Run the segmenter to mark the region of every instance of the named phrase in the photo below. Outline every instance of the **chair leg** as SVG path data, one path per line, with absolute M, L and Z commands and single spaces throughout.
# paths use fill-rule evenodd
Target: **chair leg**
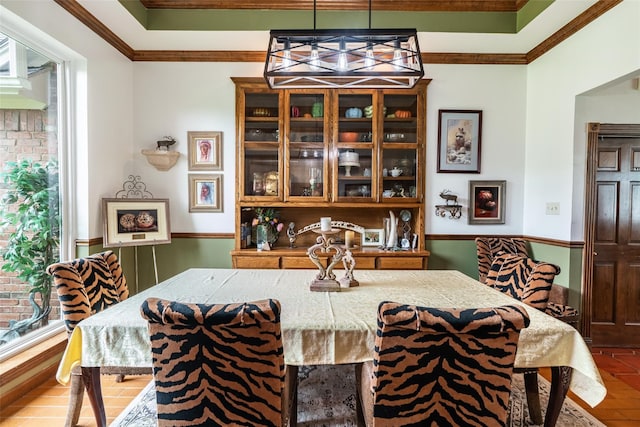
M 540 426 L 543 422 L 540 403 L 538 385 L 538 374 L 537 370 L 532 370 L 524 372 L 524 378 L 527 402 L 528 404 L 530 417 L 533 423 Z
M 84 394 L 84 384 L 81 375 L 77 374 L 71 374 L 69 402 L 66 420 L 65 423 L 65 427 L 72 427 L 77 425 L 82 406 Z

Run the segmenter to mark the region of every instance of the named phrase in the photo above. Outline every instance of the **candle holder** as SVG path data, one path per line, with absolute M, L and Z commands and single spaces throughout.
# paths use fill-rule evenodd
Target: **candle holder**
M 343 259 L 344 253 L 341 245 L 335 244 L 335 239 L 334 235 L 339 233 L 340 229 L 322 230 L 314 229 L 313 232 L 320 234 L 316 239 L 317 243 L 309 248 L 307 252 L 311 261 L 318 267 L 319 271 L 315 278 L 310 285 L 310 291 L 316 291 L 335 292 L 340 291 L 341 285 L 333 272 L 335 265 Z M 336 253 L 332 256 L 330 264 L 325 269 L 320 261 L 317 253 L 330 253 L 333 249 Z
M 347 288 L 359 286 L 359 282 L 354 278 L 353 273 L 356 263 L 355 259 L 353 258 L 352 253 L 347 246 L 342 260 L 344 266 L 345 272 L 345 276 L 338 280 L 342 288 Z

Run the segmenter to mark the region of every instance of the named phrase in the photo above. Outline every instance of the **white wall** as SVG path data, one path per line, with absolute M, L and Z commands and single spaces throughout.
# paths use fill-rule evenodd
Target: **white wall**
M 640 110 L 625 111 L 623 106 L 609 105 L 610 114 L 601 114 L 606 108 L 588 117 L 575 115 L 576 97 L 584 92 L 640 70 L 640 0 L 627 0 L 618 5 L 527 67 L 527 97 L 525 170 L 523 234 L 569 241 L 583 240 L 584 218 L 584 178 L 585 172 L 584 151 L 586 147 L 586 121 L 640 123 Z M 545 202 L 560 202 L 560 216 L 545 215 Z
M 525 104 L 526 66 L 488 65 L 441 65 L 425 64 L 425 75 L 433 81 L 428 85 L 427 126 L 426 220 L 426 234 L 521 234 L 524 175 Z M 439 109 L 460 110 L 483 110 L 481 145 L 481 170 L 479 174 L 437 173 L 438 113 Z M 505 225 L 468 225 L 469 185 L 470 180 L 507 180 Z M 455 220 L 435 216 L 434 206 L 445 202 L 438 195 L 445 188 L 458 195 L 458 202 L 465 207 L 462 219 Z
M 234 231 L 236 181 L 235 183 L 236 155 L 235 119 L 235 86 L 230 77 L 253 76 L 261 75 L 263 64 L 249 63 L 163 63 L 142 62 L 135 64 L 135 73 L 133 97 L 135 114 L 133 153 L 135 171 L 148 183 L 148 188 L 157 198 L 170 198 L 171 222 L 171 232 L 213 233 L 217 232 L 230 233 Z M 188 131 L 221 131 L 223 135 L 223 172 L 188 172 Z M 223 213 L 189 213 L 188 174 L 222 173 L 223 179 Z M 166 135 L 174 136 L 178 142 L 170 148 L 181 153 L 178 163 L 170 171 L 160 172 L 148 163 L 140 150 L 154 148 L 157 141 Z

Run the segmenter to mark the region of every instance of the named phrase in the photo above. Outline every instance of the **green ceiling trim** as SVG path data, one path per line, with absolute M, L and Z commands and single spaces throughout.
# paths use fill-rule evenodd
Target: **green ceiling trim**
M 268 31 L 272 29 L 313 29 L 313 12 L 296 10 L 250 10 L 194 9 L 147 9 L 137 0 L 118 0 L 147 30 L 200 31 Z M 376 11 L 372 13 L 372 28 L 415 28 L 420 32 L 433 32 L 516 33 L 554 0 L 536 0 L 528 2 L 520 12 L 420 12 Z M 355 28 L 368 28 L 368 11 L 321 11 L 316 13 L 316 29 Z
M 516 31 L 519 32 L 542 12 L 554 2 L 554 0 L 529 0 L 517 13 Z

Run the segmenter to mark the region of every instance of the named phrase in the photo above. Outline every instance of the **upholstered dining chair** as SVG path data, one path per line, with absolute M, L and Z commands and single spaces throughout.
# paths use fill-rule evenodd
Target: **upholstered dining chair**
M 560 268 L 553 264 L 545 262 L 539 262 L 525 256 L 505 254 L 495 256 L 486 278 L 486 284 L 493 287 L 530 306 L 542 311 L 546 311 L 550 294 L 555 276 L 560 273 Z M 536 424 L 542 424 L 542 416 L 539 396 L 538 381 L 538 370 L 534 368 L 514 369 L 514 372 L 524 374 L 526 394 L 531 419 Z
M 520 331 L 529 325 L 529 316 L 522 306 L 512 305 L 490 308 L 457 309 L 453 308 L 430 308 L 383 301 L 378 307 L 378 323 L 373 362 L 362 363 L 357 374 L 359 398 L 363 418 L 367 426 L 438 425 L 463 426 L 506 426 L 511 388 L 512 372 Z
M 528 257 L 529 255 L 527 243 L 524 239 L 516 238 L 486 237 L 479 237 L 475 239 L 477 252 L 479 281 L 486 283 L 486 278 L 490 270 L 494 259 L 497 255 L 504 254 L 510 254 Z M 578 328 L 580 319 L 578 310 L 568 304 L 568 289 L 557 284 L 552 284 L 548 302 L 544 311 L 548 314 Z
M 142 317 L 147 320 L 150 336 L 157 404 L 158 426 L 187 426 L 236 425 L 279 426 L 285 424 L 287 410 L 284 396 L 285 368 L 280 321 L 281 303 L 273 299 L 251 302 L 213 305 L 175 302 L 150 297 L 141 306 Z
M 129 294 L 127 283 L 117 256 L 109 250 L 104 252 L 65 262 L 56 263 L 48 266 L 47 273 L 52 276 L 60 304 L 67 332 L 70 335 L 80 321 L 115 304 L 128 298 Z M 76 367 L 72 372 L 70 383 L 70 397 L 65 427 L 77 425 L 84 395 L 84 386 L 80 367 Z M 107 374 L 118 375 L 116 381 L 122 381 L 124 375 L 133 374 L 149 374 L 152 370 L 148 368 L 127 368 L 105 367 L 101 369 L 101 374 Z

